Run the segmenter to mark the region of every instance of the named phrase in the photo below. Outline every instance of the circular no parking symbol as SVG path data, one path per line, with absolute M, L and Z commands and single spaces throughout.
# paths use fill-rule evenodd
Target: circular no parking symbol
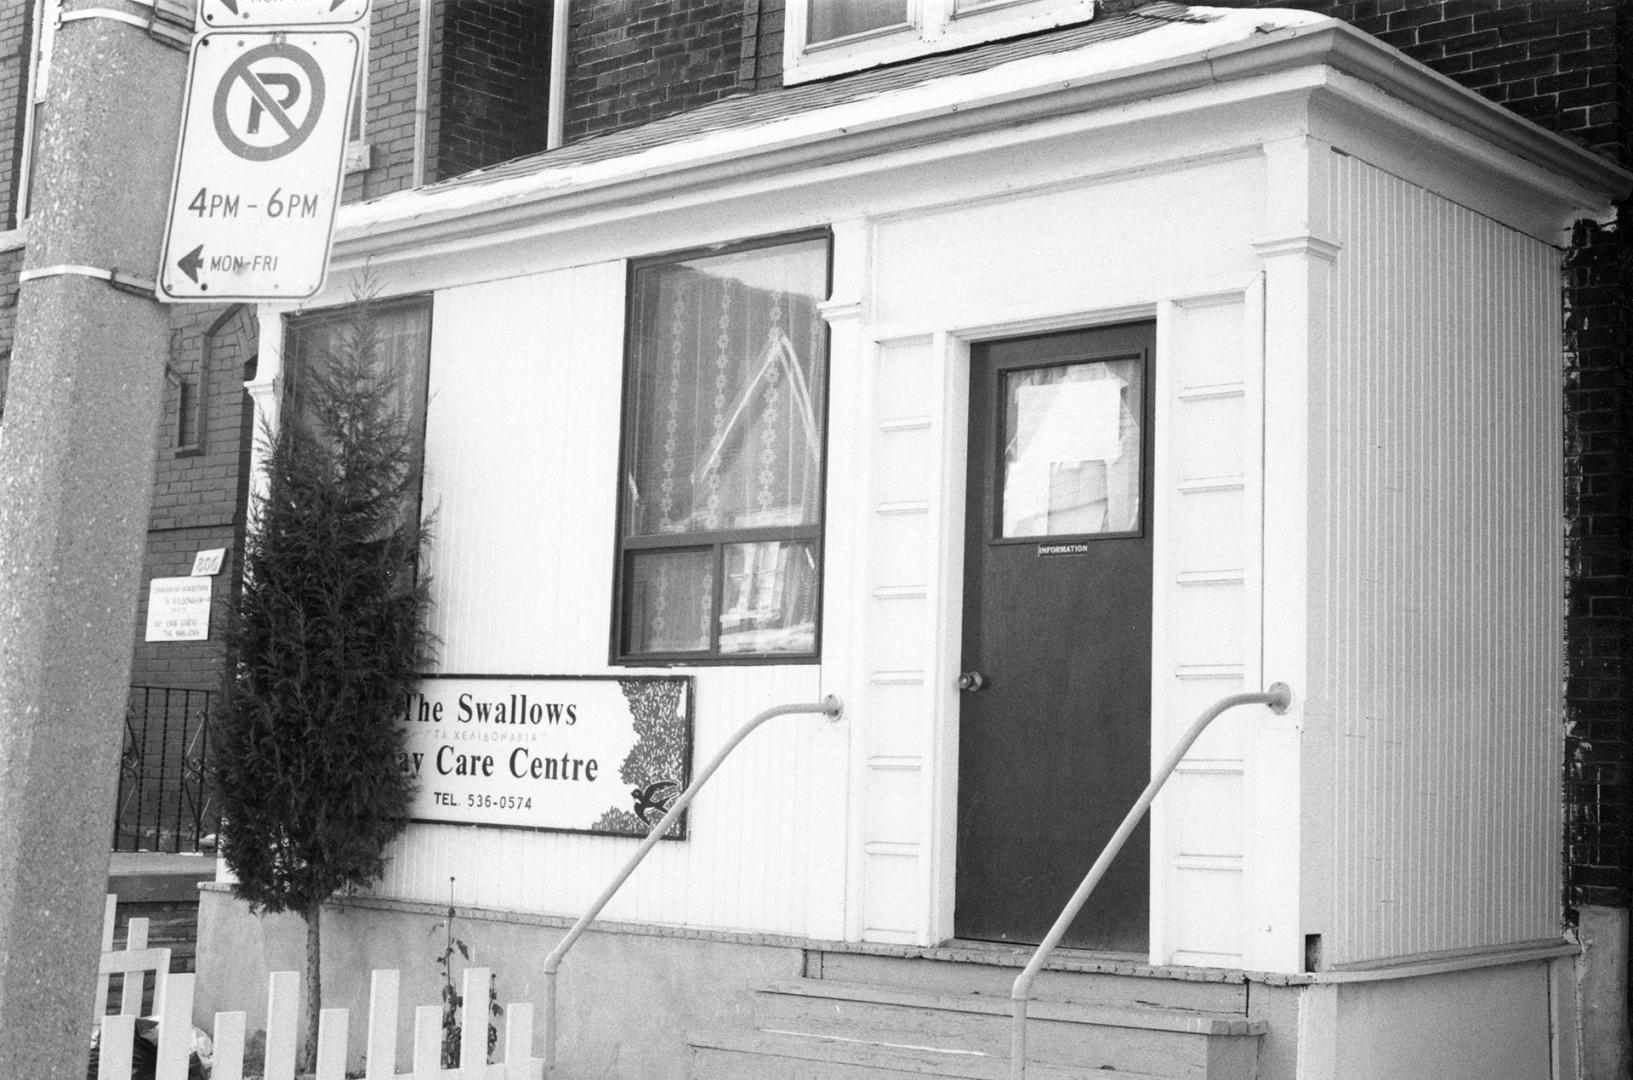
M 322 114 L 326 88 L 318 62 L 306 51 L 289 44 L 275 42 L 250 49 L 231 64 L 216 89 L 213 106 L 214 127 L 223 145 L 235 155 L 249 161 L 270 161 L 293 152 L 309 138 Z

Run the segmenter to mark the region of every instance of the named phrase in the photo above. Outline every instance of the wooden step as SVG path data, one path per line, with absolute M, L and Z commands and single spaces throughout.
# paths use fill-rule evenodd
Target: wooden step
M 1009 1057 L 951 1052 L 930 1047 L 883 1043 L 854 1038 L 838 1038 L 780 1032 L 711 1032 L 692 1037 L 690 1075 L 695 1080 L 932 1080 L 1008 1080 Z M 1137 1073 L 1096 1067 L 1028 1064 L 1028 1080 L 1165 1080 L 1166 1074 Z
M 899 1046 L 922 1046 L 949 1053 L 1008 1059 L 1012 1027 L 1010 999 L 978 994 L 937 994 L 895 987 L 821 980 L 793 980 L 760 986 L 755 998 L 755 1024 L 762 1031 L 869 1041 Z M 1243 1052 L 1256 1059 L 1257 1039 L 1266 1026 L 1242 1015 L 1130 1005 L 1120 1007 L 1057 1002 L 1031 1002 L 1028 1011 L 1028 1059 L 1042 1064 L 1082 1066 L 1108 1071 L 1202 1080 L 1232 1074 L 1218 1070 Z
M 692 1038 L 691 1076 L 706 1080 L 859 1080 L 863 1077 L 944 1077 L 953 1080 L 1001 1080 L 1008 1076 L 1012 1018 L 1008 994 L 941 992 L 896 985 L 804 978 L 760 984 L 754 992 L 753 1031 L 699 1033 Z M 1254 1080 L 1260 1041 L 1268 1026 L 1239 1012 L 1126 1004 L 1034 1001 L 1028 1007 L 1028 1076 L 1033 1080 Z
M 1240 971 L 1158 967 L 1060 951 L 1053 957 L 1049 968 L 1039 973 L 1033 988 L 1033 999 L 1099 1004 L 1143 1004 L 1226 1013 L 1247 1011 L 1247 981 Z M 1033 949 L 973 943 L 913 951 L 900 955 L 856 950 L 812 950 L 804 974 L 813 979 L 903 986 L 943 993 L 979 993 L 1007 999 L 1014 980 L 1030 958 Z

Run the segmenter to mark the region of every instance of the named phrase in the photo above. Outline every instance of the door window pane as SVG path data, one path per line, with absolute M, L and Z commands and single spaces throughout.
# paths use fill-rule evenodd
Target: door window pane
M 1001 485 L 1001 538 L 1129 533 L 1140 530 L 1143 363 L 1137 358 L 1013 370 L 1003 373 L 1004 433 Z
M 908 20 L 907 0 L 809 0 L 807 42 L 814 44 L 897 25 L 906 25 Z

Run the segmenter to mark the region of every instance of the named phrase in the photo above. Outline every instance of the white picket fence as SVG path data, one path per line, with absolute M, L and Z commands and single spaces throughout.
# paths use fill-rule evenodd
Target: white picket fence
M 473 967 L 463 971 L 463 1000 L 476 1003 L 476 1022 L 463 1025 L 459 1068 L 441 1068 L 442 1005 L 416 1006 L 410 1072 L 397 1073 L 399 974 L 395 969 L 373 971 L 366 1039 L 365 1080 L 542 1080 L 544 1059 L 532 1057 L 533 1005 L 519 1002 L 505 1006 L 502 1057 L 498 1063 L 487 1063 L 486 1004 L 489 1000 L 490 970 Z M 146 948 L 148 920 L 131 918 L 124 950 L 112 949 L 114 898 L 109 896 L 96 1004 L 101 1031 L 97 1080 L 130 1080 L 137 1020 L 147 980 L 151 976 L 152 1018 L 159 1020 L 156 1080 L 187 1080 L 193 1028 L 194 975 L 170 972 L 170 950 Z M 294 972 L 275 972 L 269 978 L 263 1063 L 245 1062 L 246 1014 L 241 1011 L 215 1013 L 212 1080 L 238 1080 L 258 1072 L 265 1080 L 294 1080 L 299 1030 L 300 976 Z M 321 1009 L 315 1080 L 344 1080 L 349 1047 L 348 1009 Z M 123 975 L 120 1012 L 103 1017 L 112 975 Z

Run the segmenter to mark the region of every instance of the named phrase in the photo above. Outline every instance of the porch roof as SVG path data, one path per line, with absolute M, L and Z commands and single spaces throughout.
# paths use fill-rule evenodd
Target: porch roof
M 1083 25 L 923 58 L 830 80 L 731 97 L 694 110 L 342 208 L 336 238 L 337 264 L 479 233 L 712 183 L 742 182 L 758 174 L 846 161 L 959 135 L 1070 113 L 1153 100 L 1166 95 L 1322 64 L 1382 90 L 1384 100 L 1455 126 L 1516 159 L 1585 215 L 1602 216 L 1633 184 L 1633 175 L 1570 141 L 1526 121 L 1340 21 L 1299 10 L 1198 8 L 1162 0 L 1132 12 L 1106 15 Z

